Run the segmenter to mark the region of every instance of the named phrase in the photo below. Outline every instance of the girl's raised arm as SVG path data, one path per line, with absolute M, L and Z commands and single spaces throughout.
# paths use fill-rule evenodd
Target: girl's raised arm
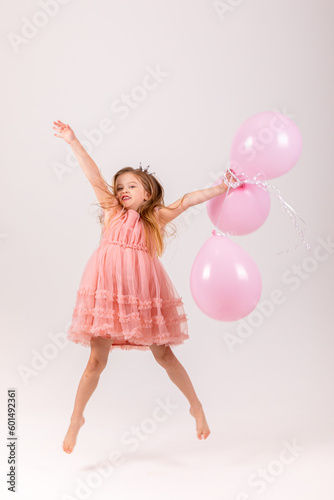
M 70 126 L 65 124 L 58 120 L 57 122 L 53 122 L 57 127 L 53 127 L 58 133 L 53 134 L 56 136 L 64 139 L 71 146 L 72 150 L 80 165 L 86 177 L 92 186 L 98 200 L 100 204 L 111 203 L 117 205 L 119 200 L 108 191 L 106 183 L 98 167 L 78 140 Z
M 227 191 L 228 186 L 223 182 L 218 185 L 213 187 L 187 193 L 181 198 L 175 202 L 171 204 L 166 207 L 161 207 L 158 211 L 157 216 L 163 224 L 167 224 L 180 215 L 186 210 L 192 206 L 203 203 L 204 202 Z M 234 180 L 230 173 L 228 173 L 227 176 L 228 181 Z

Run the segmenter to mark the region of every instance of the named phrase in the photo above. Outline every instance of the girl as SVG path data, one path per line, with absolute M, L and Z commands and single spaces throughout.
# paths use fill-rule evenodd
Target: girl
M 99 218 L 102 225 L 101 239 L 98 247 L 87 262 L 77 293 L 71 324 L 67 332 L 68 339 L 91 349 L 89 360 L 79 383 L 69 427 L 63 443 L 63 450 L 70 454 L 73 450 L 79 430 L 85 421 L 83 414 L 86 404 L 97 386 L 101 373 L 106 366 L 109 354 L 115 348 L 145 350 L 150 349 L 155 359 L 166 371 L 168 375 L 189 401 L 191 415 L 195 418 L 197 437 L 206 439 L 210 433 L 203 409 L 187 373 L 172 351 L 171 346 L 182 344 L 188 339 L 187 320 L 182 301 L 158 257 L 163 253 L 166 225 L 190 207 L 203 202 L 226 191 L 228 186 L 224 183 L 218 186 L 185 194 L 180 200 L 168 206 L 164 206 L 164 189 L 153 174 L 141 168 L 124 167 L 114 175 L 112 187 L 105 181 L 97 166 L 77 139 L 71 127 L 58 120 L 54 124 L 55 136 L 64 139 L 71 147 L 85 175 L 92 186 L 102 211 Z

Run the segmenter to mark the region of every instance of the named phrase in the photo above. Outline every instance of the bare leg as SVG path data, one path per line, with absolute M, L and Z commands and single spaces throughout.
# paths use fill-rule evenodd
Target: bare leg
M 85 421 L 83 414 L 86 405 L 97 386 L 101 373 L 104 369 L 107 363 L 110 347 L 113 341 L 100 337 L 91 339 L 91 353 L 86 367 L 80 380 L 76 395 L 73 411 L 70 422 L 71 422 L 63 443 L 63 450 L 67 453 L 71 453 L 75 445 L 78 432 Z
M 164 368 L 165 368 L 169 377 L 172 381 L 178 387 L 188 400 L 190 404 L 190 414 L 195 418 L 197 435 L 199 439 L 206 439 L 210 433 L 210 432 L 204 413 L 202 406 L 197 396 L 188 374 L 182 365 L 178 360 L 169 346 L 163 346 L 151 345 L 150 348 L 157 362 Z

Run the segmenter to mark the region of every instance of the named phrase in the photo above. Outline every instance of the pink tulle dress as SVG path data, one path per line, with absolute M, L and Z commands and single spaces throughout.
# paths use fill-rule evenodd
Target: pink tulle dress
M 101 337 L 112 339 L 110 351 L 116 348 L 125 349 L 148 350 L 151 344 L 173 346 L 181 344 L 189 338 L 187 326 L 187 316 L 184 311 L 182 298 L 178 294 L 163 265 L 157 256 L 153 257 L 149 254 L 145 241 L 143 222 L 140 215 L 136 210 L 117 207 L 108 227 L 104 231 L 99 245 L 86 264 L 77 293 L 75 305 L 70 326 L 67 330 L 67 339 L 83 346 L 90 346 L 90 338 Z

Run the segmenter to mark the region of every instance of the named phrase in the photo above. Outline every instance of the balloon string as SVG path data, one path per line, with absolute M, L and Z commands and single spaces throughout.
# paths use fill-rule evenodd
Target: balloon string
M 224 183 L 227 187 L 228 188 L 225 195 L 225 199 L 227 198 L 229 191 L 231 187 L 234 188 L 238 187 L 242 184 L 236 175 L 233 170 L 227 169 L 227 170 L 223 177 L 223 181 Z M 230 233 L 226 231 L 227 232 L 223 232 L 216 228 L 213 231 L 214 234 L 219 235 L 230 237 L 231 237 Z M 219 227 L 220 217 L 221 219 L 221 211 L 220 210 L 216 226 Z M 233 181 L 228 179 L 227 176 L 228 172 L 233 179 Z
M 228 195 L 230 187 L 236 188 L 245 183 L 254 184 L 278 198 L 282 207 L 289 216 L 301 238 L 302 242 L 308 251 L 310 251 L 311 247 L 305 237 L 305 230 L 300 227 L 297 221 L 297 217 L 303 224 L 307 225 L 305 222 L 297 213 L 283 198 L 279 190 L 276 186 L 272 186 L 265 182 L 260 180 L 259 177 L 264 174 L 262 172 L 258 173 L 251 179 L 243 172 L 237 175 L 229 168 L 223 176 L 223 181 L 227 186 L 228 188 L 226 192 L 225 199 Z M 227 236 L 232 236 L 227 232 L 225 233 L 215 230 L 215 234 Z M 227 175 L 228 171 L 233 178 L 233 182 L 227 179 Z M 217 226 L 219 225 L 221 214 L 220 210 Z M 279 255 L 283 253 L 282 250 L 275 255 Z M 294 247 L 295 250 L 301 243 Z M 290 250 L 286 250 L 287 253 Z

